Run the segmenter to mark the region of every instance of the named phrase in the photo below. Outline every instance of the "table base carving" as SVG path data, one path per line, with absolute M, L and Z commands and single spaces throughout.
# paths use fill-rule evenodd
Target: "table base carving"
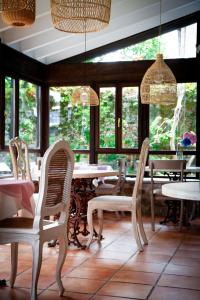
M 68 232 L 69 244 L 73 244 L 81 248 L 85 248 L 85 245 L 82 245 L 82 244 L 77 236 L 81 234 L 86 237 L 89 233 L 87 229 L 87 205 L 89 200 L 96 196 L 93 188 L 92 181 L 94 179 L 86 179 L 82 178 L 84 179 L 73 179 L 72 182 L 71 202 L 70 207 L 70 211 L 68 228 Z

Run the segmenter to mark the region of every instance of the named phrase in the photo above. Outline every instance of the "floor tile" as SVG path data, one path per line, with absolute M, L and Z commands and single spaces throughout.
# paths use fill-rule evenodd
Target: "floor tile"
M 155 284 L 159 276 L 159 274 L 155 273 L 140 272 L 130 271 L 119 271 L 112 277 L 111 281 L 127 282 L 132 283 L 146 284 L 153 285 Z
M 114 259 L 108 259 L 101 258 L 103 259 L 97 258 L 93 258 L 89 259 L 81 265 L 82 267 L 95 268 L 102 268 L 119 269 L 124 264 L 124 260 Z
M 192 266 L 177 265 L 170 263 L 166 268 L 164 272 L 165 274 L 169 274 L 180 275 L 187 276 L 200 277 L 200 270 L 199 266 L 195 266 L 191 267 Z
M 85 278 L 91 279 L 102 280 L 104 281 L 109 279 L 109 278 L 117 271 L 109 268 L 92 268 L 78 267 L 66 275 L 66 277 L 70 277 Z
M 173 275 L 164 275 L 166 274 L 162 275 L 158 283 L 159 287 L 160 286 L 177 287 L 191 289 L 200 290 L 200 278 L 198 277 L 181 276 Z
M 46 290 L 39 295 L 38 300 L 88 300 L 92 297 L 90 296 L 92 295 L 88 294 L 75 293 L 69 292 L 65 292 L 63 296 L 61 298 L 58 293 L 59 292 L 54 291 Z
M 185 289 L 176 288 L 162 287 L 156 287 L 155 289 L 149 298 L 149 300 L 189 300 L 199 300 L 200 298 L 200 291 L 197 291 Z
M 152 263 L 140 261 L 139 262 L 134 260 L 134 258 L 130 260 L 123 266 L 122 270 L 123 269 L 124 270 L 139 271 L 146 272 L 161 273 L 163 270 L 166 264 L 164 263 Z
M 171 260 L 171 263 L 174 264 L 180 265 L 191 266 L 192 268 L 192 266 L 196 267 L 194 266 L 199 266 L 200 269 L 200 259 L 198 259 L 187 257 L 180 257 L 175 255 Z
M 98 293 L 99 295 L 103 295 L 119 297 L 124 297 L 140 299 L 146 299 L 152 288 L 152 286 L 148 285 L 133 284 L 129 283 L 113 282 L 109 282 L 108 284 L 101 289 L 100 290 Z
M 79 291 L 79 293 L 87 293 L 89 294 L 96 293 L 98 289 L 104 285 L 105 283 L 104 281 L 88 279 L 78 278 L 73 278 L 63 277 L 62 279 L 63 285 L 66 291 L 75 292 Z M 55 284 L 48 288 L 51 290 L 57 290 L 57 284 Z

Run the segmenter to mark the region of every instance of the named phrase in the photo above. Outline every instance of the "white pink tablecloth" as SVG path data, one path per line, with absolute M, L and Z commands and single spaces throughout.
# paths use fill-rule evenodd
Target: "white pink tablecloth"
M 33 212 L 31 204 L 31 196 L 33 195 L 34 191 L 34 185 L 32 181 L 26 180 L 4 179 L 0 179 L 0 220 L 10 217 L 17 213 L 18 210 L 23 209 L 24 209 L 33 214 Z

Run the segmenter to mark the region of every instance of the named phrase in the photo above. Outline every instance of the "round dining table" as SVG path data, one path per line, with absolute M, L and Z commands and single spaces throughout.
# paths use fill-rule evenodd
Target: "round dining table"
M 195 201 L 200 201 L 200 181 L 198 182 L 178 182 L 170 183 L 162 185 L 162 193 L 163 195 L 178 199 L 188 200 Z
M 34 184 L 29 180 L 4 179 L 0 179 L 0 220 L 2 220 L 6 218 L 11 217 L 15 214 L 17 214 L 18 210 L 23 209 L 27 210 L 29 213 L 33 214 L 31 202 L 31 196 L 33 195 L 34 191 Z
M 193 182 L 178 182 L 170 183 L 162 185 L 162 194 L 169 197 L 174 198 L 181 201 L 180 220 L 179 226 L 180 230 L 182 228 L 183 218 L 184 202 L 185 200 L 190 201 L 200 201 L 200 181 L 197 181 Z M 188 221 L 186 216 L 186 224 L 188 224 Z

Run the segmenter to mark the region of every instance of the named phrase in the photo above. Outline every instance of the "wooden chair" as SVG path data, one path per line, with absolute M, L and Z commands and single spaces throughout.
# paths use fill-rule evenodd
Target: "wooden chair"
M 22 140 L 18 137 L 14 137 L 16 138 L 11 139 L 9 143 L 9 149 L 11 157 L 13 170 L 13 174 L 16 180 L 17 179 L 25 179 L 32 180 L 31 177 L 30 168 L 28 151 L 28 147 L 25 141 Z
M 148 153 L 149 145 L 149 141 L 147 137 L 143 142 L 142 146 L 139 160 L 139 164 L 137 172 L 137 175 L 134 187 L 132 197 L 127 196 L 123 196 L 107 195 L 96 197 L 92 199 L 88 202 L 87 218 L 88 222 L 88 229 L 90 233 L 89 238 L 87 244 L 88 248 L 91 243 L 93 238 L 94 227 L 93 222 L 93 213 L 96 209 L 98 211 L 99 227 L 98 240 L 100 241 L 103 228 L 103 210 L 110 211 L 130 211 L 132 216 L 132 225 L 139 251 L 143 251 L 143 248 L 140 236 L 140 234 L 145 245 L 148 243 L 143 226 L 141 214 L 141 194 L 144 172 Z
M 14 137 L 16 138 L 11 139 L 9 143 L 9 149 L 11 157 L 13 172 L 15 179 L 32 180 L 31 172 L 30 171 L 29 154 L 28 147 L 25 141 L 24 141 L 18 137 Z M 31 203 L 33 211 L 35 210 L 35 207 L 37 203 L 39 194 L 38 193 L 34 193 L 32 199 L 31 198 Z M 32 215 L 24 209 L 17 213 L 21 216 L 28 217 L 32 218 Z M 37 182 L 37 186 L 38 188 L 38 184 Z
M 166 199 L 170 201 L 171 199 L 162 195 L 161 188 L 155 188 L 155 184 L 156 184 L 154 175 L 158 172 L 163 172 L 167 173 L 170 180 L 176 180 L 183 181 L 184 174 L 184 170 L 186 166 L 186 160 L 151 160 L 149 161 L 151 180 L 151 189 L 150 193 L 151 205 L 151 218 L 152 230 L 155 231 L 155 215 L 154 204 L 155 200 L 161 201 L 162 200 L 166 200 Z M 169 202 L 168 204 L 168 209 L 166 217 L 165 216 L 166 222 L 168 218 L 169 218 L 171 206 Z M 181 216 L 183 212 L 181 210 Z M 166 185 L 166 182 L 162 182 L 165 183 Z M 174 198 L 173 201 L 175 200 Z
M 13 288 L 17 272 L 18 242 L 26 242 L 31 244 L 33 253 L 32 270 L 31 300 L 37 299 L 37 286 L 42 260 L 42 255 L 43 243 L 50 240 L 55 239 L 59 239 L 59 252 L 56 270 L 56 279 L 59 289 L 59 294 L 63 296 L 64 288 L 61 279 L 61 270 L 65 260 L 68 241 L 67 234 L 67 226 L 69 211 L 72 178 L 74 163 L 73 153 L 65 141 L 56 141 L 46 152 L 42 161 L 40 185 L 39 186 L 39 198 L 38 200 L 34 219 L 15 217 L 0 221 L 0 244 L 4 244 L 11 243 L 11 273 L 10 284 Z M 59 219 L 55 221 L 46 220 L 47 215 L 48 216 L 60 213 Z
M 112 184 L 104 182 L 100 182 L 96 189 L 95 190 L 96 195 L 100 196 L 101 195 L 117 195 L 121 193 L 123 191 L 125 182 L 126 180 L 126 159 L 119 159 L 119 175 L 116 184 Z

